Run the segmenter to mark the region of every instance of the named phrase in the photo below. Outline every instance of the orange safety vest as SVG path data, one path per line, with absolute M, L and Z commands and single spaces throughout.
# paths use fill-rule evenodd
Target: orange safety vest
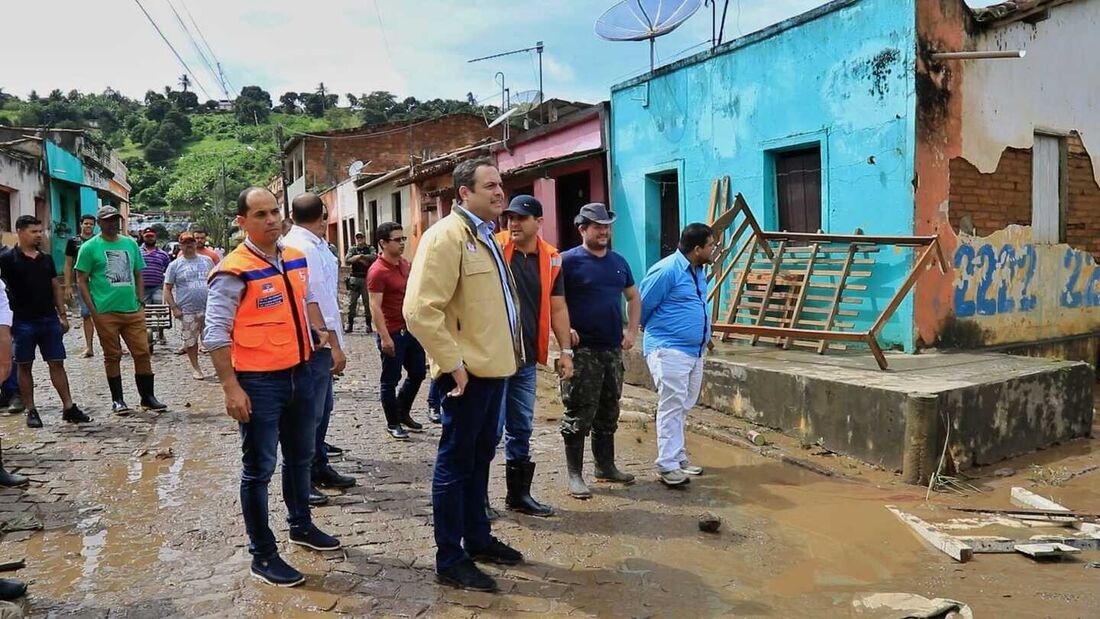
M 312 337 L 305 308 L 305 300 L 308 283 L 307 261 L 303 252 L 286 246 L 281 252 L 284 271 L 280 272 L 259 254 L 243 243 L 222 259 L 209 276 L 210 281 L 221 274 L 239 277 L 246 285 L 235 319 L 232 334 L 231 355 L 233 368 L 238 371 L 259 372 L 284 370 L 308 361 L 312 348 Z
M 538 243 L 540 294 L 539 321 L 537 335 L 537 362 L 545 365 L 548 359 L 550 328 L 550 294 L 552 286 L 561 269 L 561 258 L 557 249 L 539 236 Z M 510 234 L 506 231 L 497 234 L 497 239 L 504 248 L 504 257 L 510 268 L 511 258 L 515 249 L 515 243 L 510 240 Z

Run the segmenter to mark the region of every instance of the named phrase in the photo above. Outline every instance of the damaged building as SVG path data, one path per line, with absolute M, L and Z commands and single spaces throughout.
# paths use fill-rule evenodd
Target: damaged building
M 1096 362 L 1100 323 L 1100 170 L 1089 155 L 1100 152 L 1100 124 L 1094 85 L 1100 82 L 1100 68 L 1089 51 L 1100 28 L 1100 0 L 1029 0 L 971 9 L 963 0 L 835 0 L 812 11 L 612 87 L 611 201 L 622 216 L 616 230 L 616 244 L 638 273 L 673 249 L 679 228 L 691 221 L 706 221 L 712 180 L 728 174 L 733 191 L 742 193 L 765 230 L 849 234 L 859 230 L 872 235 L 938 235 L 948 262 L 944 276 L 931 268 L 881 332 L 881 345 L 911 352 L 931 348 L 991 348 Z M 904 253 L 879 258 L 892 266 L 871 283 L 881 305 L 900 284 L 913 255 Z M 940 59 L 944 51 L 1026 51 L 1024 58 Z

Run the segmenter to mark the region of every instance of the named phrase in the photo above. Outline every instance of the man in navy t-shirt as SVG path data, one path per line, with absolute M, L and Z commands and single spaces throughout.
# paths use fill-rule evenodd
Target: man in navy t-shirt
M 639 330 L 641 307 L 640 297 L 628 264 L 620 254 L 610 250 L 611 225 L 617 217 L 604 204 L 593 203 L 583 206 L 575 221 L 583 241 L 583 245 L 562 253 L 562 274 L 572 330 L 574 362 L 573 378 L 561 382 L 562 397 L 565 408 L 560 427 L 565 443 L 570 495 L 586 500 L 591 494 L 583 479 L 582 468 L 585 438 L 591 429 L 596 480 L 633 483 L 634 475 L 619 471 L 615 464 L 614 435 L 616 431 L 623 380 L 622 351 L 633 348 Z M 627 299 L 627 326 L 623 328 L 621 296 Z

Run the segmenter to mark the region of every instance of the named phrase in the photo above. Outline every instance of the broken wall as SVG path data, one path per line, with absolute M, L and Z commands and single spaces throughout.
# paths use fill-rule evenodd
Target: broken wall
M 994 28 L 976 24 L 960 0 L 931 0 L 918 4 L 917 197 L 916 233 L 939 233 L 948 260 L 946 276 L 930 270 L 918 284 L 915 296 L 914 324 L 918 346 L 978 347 L 1070 337 L 1100 331 L 1094 288 L 1095 254 L 1100 255 L 1100 185 L 1088 152 L 1100 152 L 1100 115 L 1096 114 L 1095 84 L 1100 83 L 1100 64 L 1092 61 L 1100 42 L 1093 33 L 1100 29 L 1100 0 L 1081 0 L 1053 8 L 1048 19 L 1034 23 L 1017 22 Z M 1036 133 L 1064 136 L 1066 150 L 1061 183 L 1062 244 L 1038 243 L 1032 239 L 1032 147 Z M 937 62 L 930 57 L 934 51 L 1026 49 L 1026 58 Z

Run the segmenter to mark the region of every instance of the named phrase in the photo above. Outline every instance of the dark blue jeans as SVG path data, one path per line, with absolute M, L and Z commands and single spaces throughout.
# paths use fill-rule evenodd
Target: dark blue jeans
M 333 406 L 332 355 L 331 349 L 323 348 L 313 352 L 309 361 L 312 385 L 311 392 L 311 404 L 316 421 L 315 442 L 312 470 L 316 471 L 328 465 L 329 462 L 325 445 L 329 423 Z
M 434 534 L 437 547 L 436 562 L 437 570 L 446 569 L 468 558 L 468 554 L 483 548 L 490 543 L 491 526 L 485 512 L 485 501 L 490 466 L 498 439 L 498 422 L 504 397 L 505 379 L 484 379 L 471 376 L 462 397 L 444 397 L 442 405 L 442 430 L 433 474 L 432 489 Z M 448 373 L 436 379 L 443 392 L 451 391 L 456 383 Z
M 251 401 L 250 422 L 239 424 L 242 449 L 242 466 L 240 497 L 246 530 L 250 540 L 249 552 L 256 557 L 264 560 L 277 554 L 276 540 L 269 526 L 268 505 L 268 486 L 276 465 L 278 446 L 282 448 L 283 461 L 282 472 L 283 495 L 288 511 L 288 524 L 292 530 L 308 527 L 311 523 L 308 499 L 310 487 L 310 465 L 313 457 L 316 420 L 312 405 L 311 376 L 309 364 L 300 364 L 294 368 L 275 372 L 239 372 L 238 380 Z
M 437 379 L 432 379 L 430 382 L 427 398 L 427 403 L 430 408 L 440 409 L 444 395 L 443 390 L 439 388 Z
M 386 418 L 389 425 L 398 424 L 400 416 L 398 402 L 410 403 L 415 399 L 421 384 L 426 376 L 426 354 L 419 342 L 408 332 L 404 330 L 390 333 L 394 343 L 395 356 L 381 355 L 382 368 L 379 384 L 380 400 L 387 415 L 397 415 L 394 419 Z M 402 369 L 404 369 L 406 376 L 398 392 L 398 385 L 401 380 Z M 381 351 L 381 338 L 376 336 L 376 342 Z
M 507 379 L 504 401 L 498 426 L 498 437 L 503 433 L 505 444 L 506 459 L 510 461 L 525 460 L 529 459 L 530 439 L 533 429 L 533 418 L 536 399 L 537 367 L 532 364 L 521 368 L 512 376 Z

